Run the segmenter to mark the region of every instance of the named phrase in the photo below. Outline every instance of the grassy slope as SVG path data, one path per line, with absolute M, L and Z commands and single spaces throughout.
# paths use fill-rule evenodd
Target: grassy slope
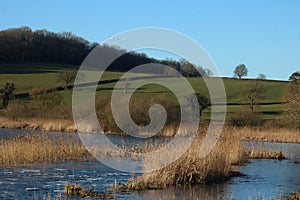
M 34 64 L 12 65 L 8 64 L 4 65 L 0 65 L 0 86 L 2 86 L 5 82 L 10 81 L 14 82 L 16 86 L 16 93 L 21 93 L 28 92 L 34 88 L 39 87 L 54 87 L 62 85 L 57 81 L 57 74 L 60 70 L 68 68 L 79 68 L 75 66 L 60 65 L 56 64 L 44 64 L 32 63 Z M 105 80 L 114 79 L 121 77 L 123 73 L 117 72 L 106 72 L 103 76 L 101 80 Z
M 35 87 L 53 87 L 61 85 L 57 80 L 56 75 L 59 70 L 66 68 L 77 68 L 74 66 L 69 66 L 53 64 L 38 64 L 13 65 L 0 65 L 0 86 L 7 81 L 13 81 L 16 85 L 16 93 L 28 92 Z M 228 103 L 242 103 L 240 92 L 253 80 L 240 80 L 228 78 L 222 79 L 226 90 L 227 100 Z M 282 95 L 287 85 L 287 82 L 281 81 L 267 81 L 260 81 L 266 89 L 265 98 L 261 101 L 265 103 L 280 102 L 282 98 Z M 149 84 L 143 86 L 141 89 L 136 91 L 138 95 L 168 95 L 173 99 L 175 98 L 168 89 L 162 86 L 155 84 Z M 277 117 L 278 113 L 282 111 L 282 106 L 277 104 L 278 105 L 264 105 L 259 108 L 265 114 L 265 118 L 271 119 Z M 205 82 L 202 78 L 187 78 L 191 85 L 196 91 L 209 96 Z M 97 96 L 101 96 L 103 94 L 110 94 L 116 83 L 107 83 L 99 86 L 99 91 L 97 92 Z M 115 79 L 121 77 L 123 73 L 117 72 L 106 72 L 100 80 L 104 80 Z M 242 109 L 245 109 L 246 106 L 232 105 L 227 106 L 228 115 Z M 67 104 L 71 104 L 71 91 L 63 91 L 61 92 Z M 176 78 L 169 79 L 179 91 L 186 89 L 178 82 Z M 210 109 L 207 109 L 204 113 L 204 118 L 209 118 Z M 214 81 L 211 79 L 207 81 Z M 136 76 L 135 74 L 130 76 Z
M 226 92 L 227 100 L 228 103 L 242 103 L 241 96 L 241 91 L 246 88 L 248 84 L 255 80 L 241 80 L 225 78 L 223 80 Z M 273 81 L 263 80 L 265 81 L 260 81 L 266 90 L 265 98 L 261 101 L 265 103 L 280 102 L 282 99 L 282 95 L 287 85 L 287 82 L 281 81 Z M 193 88 L 197 91 L 209 97 L 209 94 L 206 85 L 202 78 L 187 78 Z M 152 85 L 148 84 L 148 85 L 143 86 L 141 90 L 137 91 L 139 93 L 171 93 L 168 89 L 164 87 L 159 85 L 153 84 Z M 179 91 L 186 89 L 177 81 L 179 80 L 175 78 L 173 78 L 169 81 L 178 88 Z M 108 83 L 110 84 L 105 84 L 99 87 L 105 90 L 111 90 L 115 85 L 115 83 Z
M 223 80 L 227 97 L 227 102 L 230 104 L 240 104 L 244 102 L 242 98 L 241 91 L 246 88 L 248 84 L 255 80 L 241 80 L 225 78 Z M 282 96 L 287 85 L 287 82 L 281 81 L 270 81 L 266 80 L 261 82 L 266 90 L 265 98 L 260 101 L 263 103 L 274 103 L 282 101 Z M 161 95 L 163 94 L 172 98 L 170 99 L 174 99 L 174 97 L 168 89 L 159 85 L 149 84 L 144 86 L 140 89 L 135 92 L 139 95 L 149 95 L 149 97 L 155 95 Z M 273 104 L 269 105 L 262 105 L 258 108 L 264 115 L 263 117 L 266 119 L 272 119 L 277 118 L 283 109 L 281 104 Z M 209 96 L 209 94 L 204 81 L 202 78 L 188 78 L 188 80 L 194 89 L 202 94 Z M 242 110 L 248 109 L 248 107 L 244 105 L 227 105 L 227 117 L 233 113 Z M 110 83 L 99 86 L 100 90 L 98 93 L 98 97 L 101 94 L 110 93 L 112 89 L 115 85 L 115 83 Z M 184 86 L 183 88 L 178 81 L 179 80 L 175 78 L 170 80 L 178 89 L 180 91 L 184 90 Z M 210 119 L 210 109 L 204 110 L 203 117 L 205 119 Z

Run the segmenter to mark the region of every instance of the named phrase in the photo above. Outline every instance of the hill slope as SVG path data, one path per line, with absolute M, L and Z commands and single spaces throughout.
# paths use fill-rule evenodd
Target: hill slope
M 30 92 L 33 88 L 42 87 L 57 87 L 61 85 L 57 80 L 57 73 L 61 70 L 67 68 L 77 68 L 77 66 L 50 64 L 45 64 L 33 63 L 35 64 L 11 65 L 0 65 L 0 85 L 4 84 L 7 81 L 13 81 L 16 86 L 16 93 Z M 282 107 L 280 104 L 284 91 L 288 84 L 286 81 L 262 80 L 257 80 L 266 90 L 265 97 L 261 102 L 268 105 L 262 105 L 259 110 L 264 113 L 266 118 L 276 118 L 282 111 Z M 246 108 L 246 106 L 238 105 L 244 103 L 241 93 L 252 82 L 256 80 L 242 79 L 241 80 L 230 78 L 223 78 L 223 80 L 226 92 L 228 105 L 227 109 L 229 114 Z M 174 97 L 167 88 L 156 84 L 148 84 L 136 91 L 137 95 L 144 95 L 148 96 L 159 95 L 170 96 L 172 100 Z M 194 78 L 187 78 L 194 90 L 209 97 L 209 94 L 203 78 L 196 77 Z M 99 88 L 97 95 L 98 96 L 102 94 L 110 94 L 112 91 L 116 83 L 112 82 L 113 83 L 102 84 Z M 107 80 L 120 78 L 123 74 L 122 72 L 105 72 L 105 73 L 101 80 Z M 71 106 L 71 91 L 68 90 L 59 92 L 64 98 L 66 104 Z M 169 79 L 174 85 L 178 84 L 177 78 L 171 78 Z M 207 109 L 204 113 L 208 119 L 209 115 L 210 109 Z M 134 74 L 131 76 L 140 76 L 140 74 Z M 216 78 L 211 78 L 210 81 L 212 81 Z M 181 88 L 179 84 L 177 88 Z

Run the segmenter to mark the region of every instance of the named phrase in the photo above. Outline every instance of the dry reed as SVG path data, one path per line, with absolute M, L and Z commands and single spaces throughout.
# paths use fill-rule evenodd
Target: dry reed
M 300 131 L 295 129 L 270 127 L 255 126 L 249 127 L 235 127 L 226 125 L 225 128 L 228 131 L 236 131 L 240 133 L 243 140 L 266 141 L 273 142 L 296 143 L 300 143 Z M 13 121 L 9 119 L 4 117 L 0 117 L 0 128 L 13 128 L 30 129 L 50 131 L 55 131 L 74 132 L 76 131 L 73 120 L 50 119 L 52 120 L 31 118 L 21 119 L 17 121 Z M 171 137 L 175 135 L 178 127 L 171 124 L 166 126 L 163 130 L 156 135 L 166 137 Z M 119 133 L 107 131 L 106 130 L 105 134 L 117 134 L 124 135 L 124 133 Z
M 246 140 L 263 141 L 273 142 L 294 143 L 300 143 L 300 132 L 299 130 L 284 128 L 279 128 L 251 127 L 242 127 L 236 128 L 232 127 L 232 129 L 237 129 L 237 131 L 241 133 L 242 139 Z
M 9 138 L 4 138 L 0 139 L 0 167 L 14 166 L 23 165 L 29 165 L 36 162 L 55 162 L 67 160 L 78 160 L 84 157 L 90 157 L 90 154 L 86 150 L 79 140 L 75 140 L 70 136 L 66 136 L 62 134 L 53 136 L 46 134 L 41 133 L 32 135 L 28 134 L 21 137 L 21 136 Z
M 80 141 L 73 140 L 64 134 L 61 134 L 57 137 L 50 136 L 49 134 L 35 134 L 33 135 L 27 135 L 24 137 L 15 137 L 8 139 L 0 139 L 0 166 L 14 166 L 22 164 L 25 165 L 36 162 L 55 162 L 61 160 L 73 160 L 80 159 L 86 156 L 90 156 L 85 148 Z M 270 129 L 266 129 L 240 128 L 225 126 L 220 140 L 212 153 L 205 160 L 198 160 L 188 154 L 196 154 L 201 145 L 202 138 L 205 134 L 205 131 L 200 132 L 194 142 L 191 149 L 184 154 L 185 157 L 178 160 L 184 160 L 184 165 L 188 165 L 188 163 L 192 161 L 192 165 L 196 163 L 204 165 L 215 162 L 219 164 L 226 160 L 226 163 L 237 163 L 242 161 L 241 157 L 255 159 L 265 158 L 272 159 L 281 159 L 285 157 L 282 151 L 266 150 L 243 150 L 240 144 L 241 139 L 258 138 L 262 139 L 268 136 L 268 140 L 283 141 L 298 141 L 299 136 L 299 132 L 282 129 L 277 129 L 273 131 Z M 108 152 L 110 151 L 102 151 L 105 146 L 95 147 L 93 155 L 110 157 L 111 158 L 127 158 L 129 157 L 135 160 L 142 158 L 138 157 L 132 157 L 131 151 L 140 154 L 147 152 L 151 152 L 160 148 L 166 144 L 164 143 L 147 142 L 144 146 L 136 146 L 130 147 L 123 145 L 119 146 L 119 151 L 111 151 L 110 154 L 103 155 L 103 152 Z M 159 134 L 171 136 L 177 130 L 171 126 L 164 131 Z M 214 156 L 219 157 L 216 160 Z M 221 169 L 225 167 L 224 166 L 219 168 Z M 94 149 L 88 149 L 91 151 Z
M 202 144 L 204 133 L 204 131 L 200 131 L 191 145 L 185 153 L 181 157 L 171 164 L 156 171 L 148 173 L 144 173 L 142 176 L 130 178 L 126 186 L 125 184 L 121 189 L 133 189 L 137 190 L 142 189 L 147 189 L 166 188 L 171 186 L 175 186 L 197 184 L 203 184 L 213 182 L 218 182 L 230 177 L 231 176 L 232 164 L 240 163 L 243 159 L 243 152 L 240 145 L 240 138 L 237 132 L 229 132 L 225 130 L 214 148 L 210 154 L 204 158 L 199 158 L 199 150 Z M 148 169 L 152 167 L 156 164 L 151 160 L 145 160 L 144 165 L 144 169 Z M 172 152 L 169 154 L 161 156 L 168 158 L 167 157 L 171 156 Z
M 52 131 L 56 131 L 61 132 L 59 131 L 70 132 L 74 132 L 75 130 L 74 122 L 72 120 L 58 119 L 50 119 L 52 120 L 47 119 L 29 118 L 16 120 L 12 120 L 8 118 L 4 117 L 0 117 L 0 128 L 9 128 L 24 129 L 37 130 Z
M 87 189 L 82 187 L 78 184 L 74 185 L 67 183 L 65 186 L 65 194 L 68 196 L 72 196 L 84 198 L 99 198 L 112 199 L 113 197 L 109 194 L 104 193 L 96 191 L 90 190 Z
M 284 199 L 286 200 L 300 200 L 300 191 L 295 193 L 294 193 L 289 196 Z
M 248 159 L 276 159 L 280 160 L 285 159 L 285 156 L 283 152 L 281 151 L 275 151 L 265 150 L 261 151 L 253 149 L 252 150 L 246 151 L 245 152 L 245 157 Z
M 191 146 L 189 148 L 180 158 L 168 166 L 163 167 L 159 170 L 141 175 L 136 177 L 131 177 L 126 185 L 122 186 L 121 189 L 127 189 L 134 190 L 147 189 L 166 188 L 171 186 L 175 186 L 197 184 L 202 184 L 222 181 L 232 175 L 231 171 L 234 164 L 241 164 L 246 159 L 284 159 L 285 157 L 282 151 L 278 151 L 267 149 L 257 150 L 253 149 L 249 151 L 246 150 L 242 147 L 241 142 L 245 137 L 245 133 L 248 134 L 252 132 L 250 128 L 241 128 L 243 129 L 227 126 L 223 128 L 222 134 L 216 145 L 210 154 L 204 158 L 199 158 L 199 150 L 202 144 L 203 138 L 205 134 L 205 130 L 200 131 L 197 135 Z M 144 160 L 144 169 L 149 169 L 153 167 L 157 168 L 156 163 L 152 162 L 152 160 Z M 172 154 L 170 151 L 170 154 L 161 156 L 168 158 Z M 288 132 L 293 134 L 295 132 Z

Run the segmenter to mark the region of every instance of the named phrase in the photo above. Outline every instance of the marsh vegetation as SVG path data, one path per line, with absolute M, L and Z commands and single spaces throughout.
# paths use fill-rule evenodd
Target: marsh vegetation
M 70 135 L 69 137 L 62 134 L 55 134 L 54 136 L 44 133 L 40 133 L 38 134 L 28 134 L 24 136 L 20 136 L 0 139 L 0 164 L 1 168 L 6 167 L 27 166 L 36 163 L 59 162 L 70 160 L 80 160 L 86 158 L 92 158 L 79 140 L 74 140 Z

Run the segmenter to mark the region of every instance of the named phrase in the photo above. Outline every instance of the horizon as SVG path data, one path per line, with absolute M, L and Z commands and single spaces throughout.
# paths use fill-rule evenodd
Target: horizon
M 249 71 L 247 78 L 255 78 L 261 73 L 266 75 L 267 79 L 282 80 L 287 80 L 292 73 L 300 69 L 299 55 L 300 51 L 300 28 L 298 24 L 300 17 L 298 10 L 300 2 L 294 1 L 287 3 L 269 0 L 262 2 L 258 1 L 242 3 L 235 1 L 229 1 L 218 3 L 214 2 L 202 2 L 190 1 L 183 3 L 175 1 L 171 4 L 167 2 L 153 3 L 146 2 L 142 4 L 136 1 L 126 2 L 105 2 L 89 1 L 85 4 L 68 1 L 60 2 L 56 1 L 48 2 L 41 2 L 37 1 L 23 2 L 10 1 L 1 3 L 3 11 L 0 15 L 1 19 L 0 28 L 2 30 L 27 26 L 33 30 L 40 29 L 46 29 L 53 32 L 69 31 L 91 42 L 101 43 L 113 35 L 132 29 L 144 27 L 160 27 L 174 30 L 189 36 L 204 48 L 214 61 L 219 70 L 222 77 L 232 77 L 234 68 L 239 64 L 245 64 Z M 172 54 L 149 50 L 143 52 L 150 56 L 158 59 L 175 58 Z

